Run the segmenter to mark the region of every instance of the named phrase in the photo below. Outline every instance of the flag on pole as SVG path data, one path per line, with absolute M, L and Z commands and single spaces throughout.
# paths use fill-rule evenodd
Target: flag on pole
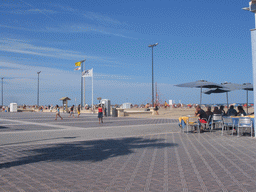
M 76 62 L 75 65 L 76 66 L 78 67 L 82 65 L 81 64 L 86 60 L 81 60 L 83 61 Z
M 80 62 L 76 62 L 75 64 L 76 68 L 77 66 L 81 66 L 81 60 Z
M 82 77 L 92 77 L 93 73 L 93 69 L 91 69 L 89 70 L 83 71 L 82 73 Z
M 73 69 L 76 71 L 77 70 L 81 70 L 81 65 L 80 67 Z

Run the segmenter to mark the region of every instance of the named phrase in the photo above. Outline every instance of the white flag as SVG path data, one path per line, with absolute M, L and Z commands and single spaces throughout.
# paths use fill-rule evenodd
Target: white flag
M 93 73 L 93 69 L 89 69 L 91 70 L 87 70 L 83 72 L 82 73 L 82 77 L 92 77 Z

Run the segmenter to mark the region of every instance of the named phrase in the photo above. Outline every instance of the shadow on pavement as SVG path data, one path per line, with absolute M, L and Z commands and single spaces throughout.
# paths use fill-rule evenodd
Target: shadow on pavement
M 177 147 L 179 144 L 171 143 L 164 143 L 165 140 L 136 138 L 132 137 L 133 138 L 111 139 L 103 140 L 85 141 L 73 143 L 63 144 L 48 145 L 47 147 L 29 150 L 22 151 L 24 156 L 15 161 L 3 163 L 0 164 L 0 169 L 5 168 L 10 168 L 10 167 L 46 161 L 89 161 L 93 162 L 102 161 L 114 157 L 126 155 L 133 153 L 133 149 L 148 148 L 154 148 Z

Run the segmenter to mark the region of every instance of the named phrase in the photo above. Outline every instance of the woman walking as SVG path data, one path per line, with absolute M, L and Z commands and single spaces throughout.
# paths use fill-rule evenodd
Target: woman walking
M 55 120 L 57 120 L 57 116 L 59 116 L 61 119 L 62 121 L 63 119 L 60 115 L 60 109 L 58 105 L 56 105 L 56 111 L 57 109 L 56 116 Z
M 73 118 L 75 118 L 74 115 L 74 105 L 72 105 L 70 109 L 70 114 L 69 116 L 70 118 L 72 114 Z
M 99 104 L 98 111 L 99 124 L 102 123 L 103 123 L 103 107 L 102 109 L 101 104 Z

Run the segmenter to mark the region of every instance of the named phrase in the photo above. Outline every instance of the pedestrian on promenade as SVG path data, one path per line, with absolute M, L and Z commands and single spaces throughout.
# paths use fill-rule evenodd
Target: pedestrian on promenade
M 70 118 L 72 114 L 73 118 L 75 118 L 74 115 L 74 105 L 72 105 L 70 109 L 70 114 L 69 116 Z
M 164 106 L 166 110 L 168 105 L 166 101 L 165 102 Z
M 155 106 L 154 110 L 156 115 L 159 115 L 158 111 L 159 109 L 159 107 L 156 103 Z
M 81 109 L 80 105 L 79 103 L 77 110 L 78 116 L 77 116 L 79 119 Z
M 98 111 L 99 124 L 102 123 L 103 123 L 103 109 L 101 105 L 102 104 L 99 104 Z
M 58 105 L 56 105 L 56 111 L 57 109 L 56 113 L 56 117 L 55 120 L 57 120 L 57 116 L 59 116 L 61 119 L 62 121 L 63 119 L 60 115 L 60 109 Z

